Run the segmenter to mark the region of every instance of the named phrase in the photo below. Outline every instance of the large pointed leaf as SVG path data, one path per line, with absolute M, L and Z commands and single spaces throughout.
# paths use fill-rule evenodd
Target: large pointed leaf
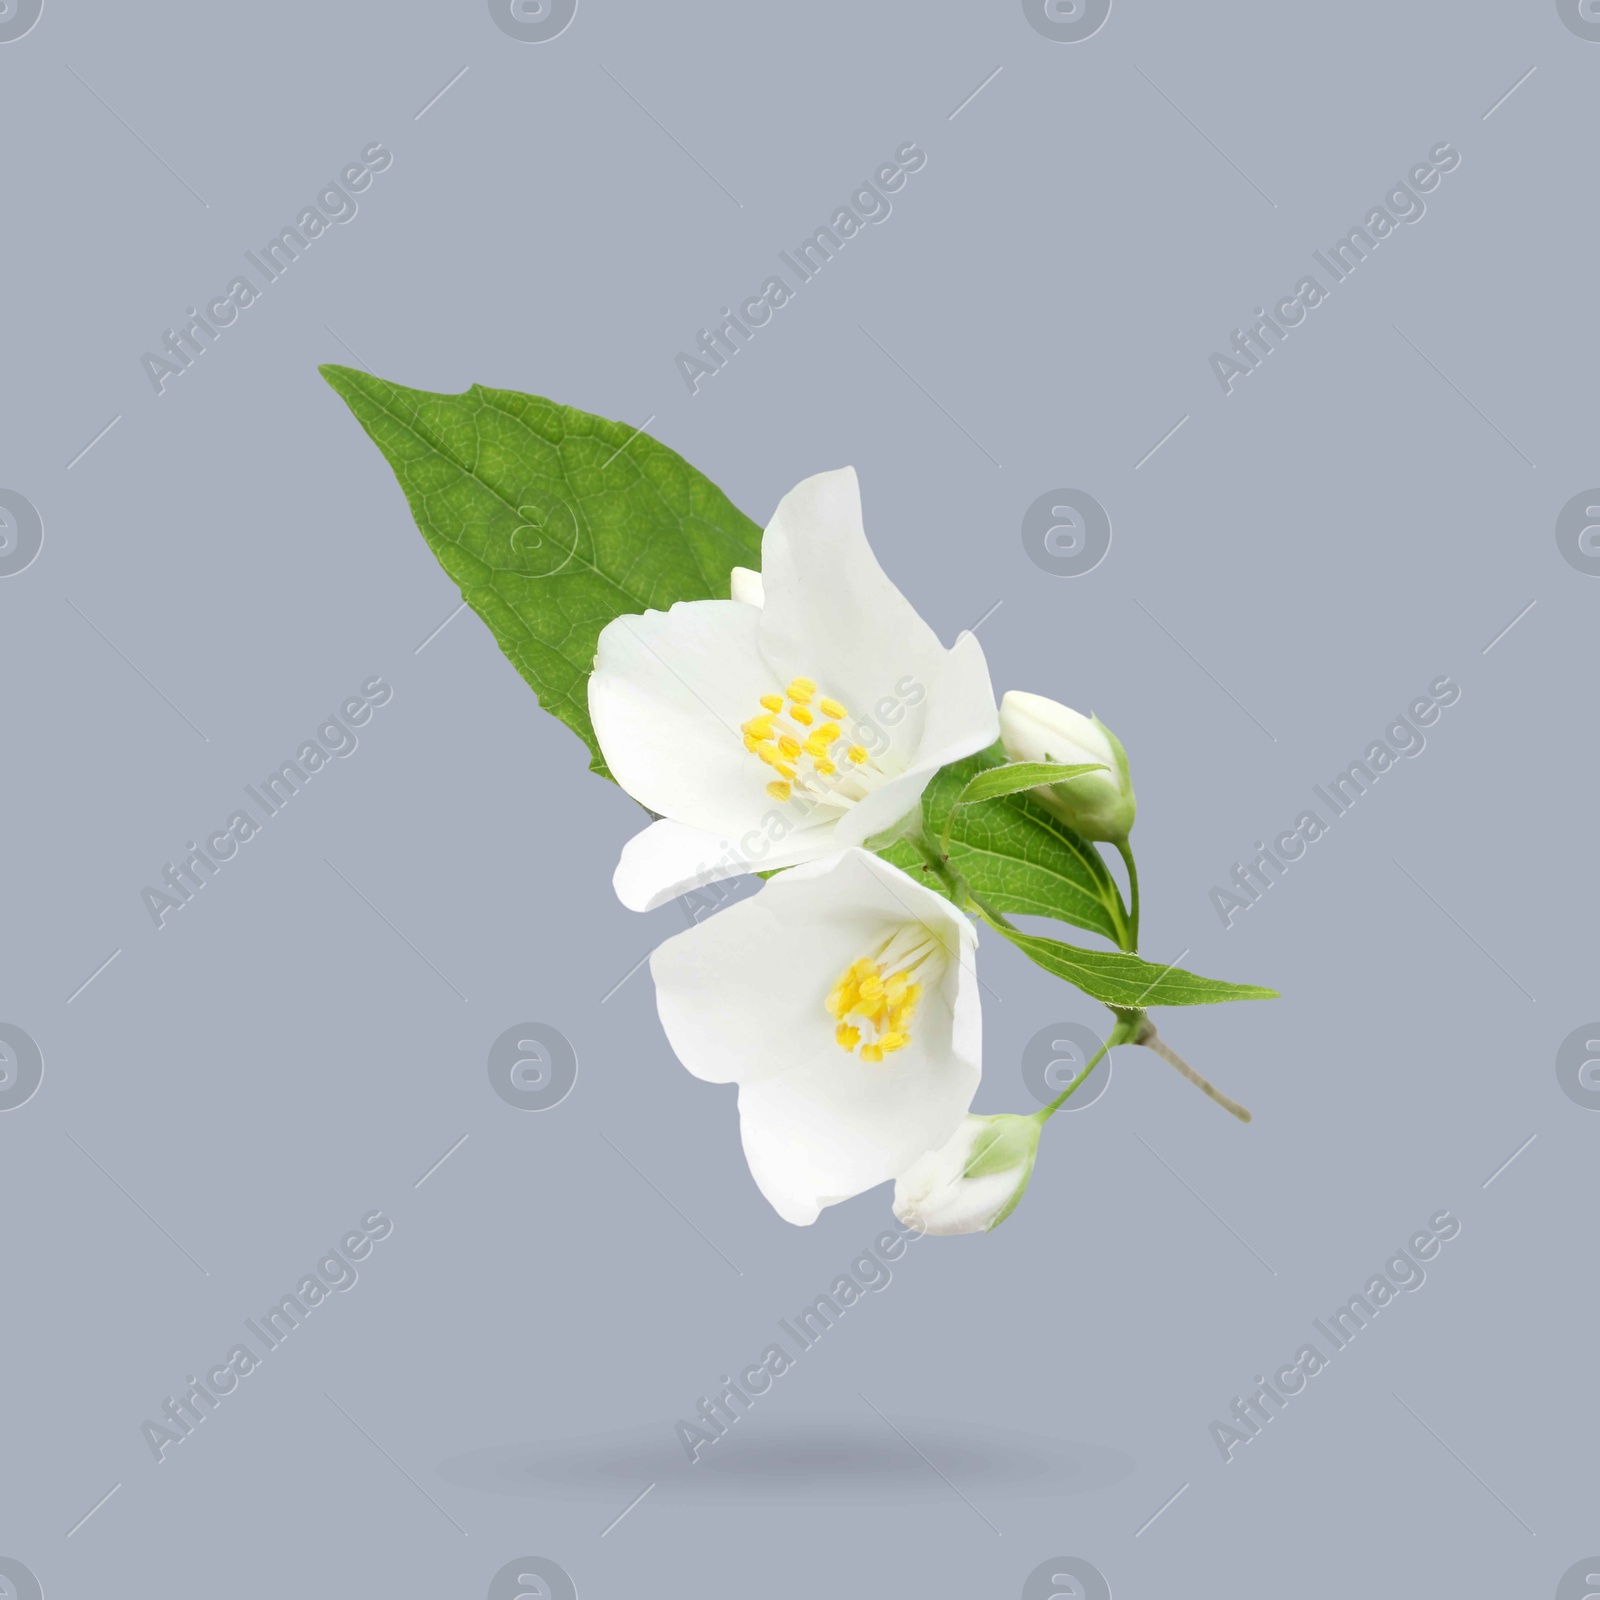
M 587 711 L 587 685 L 601 628 L 619 614 L 666 608 L 678 601 L 728 597 L 731 567 L 760 567 L 761 531 L 719 489 L 669 448 L 628 426 L 526 394 L 475 386 L 459 396 L 408 389 L 347 367 L 324 366 L 321 371 L 389 461 L 427 544 L 544 706 L 587 742 L 593 771 L 608 776 Z
M 1129 1010 L 1160 1006 L 1200 1005 L 1237 1000 L 1278 998 L 1277 992 L 1260 986 L 1232 984 L 1195 975 L 1173 966 L 1159 966 L 1132 954 L 1083 949 L 1046 937 L 1001 929 L 1005 936 L 1039 965 L 1106 1004 Z

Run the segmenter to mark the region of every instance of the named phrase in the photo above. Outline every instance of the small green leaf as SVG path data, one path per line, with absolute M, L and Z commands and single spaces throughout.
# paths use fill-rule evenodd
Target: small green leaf
M 1040 786 L 1080 776 L 1090 772 L 1107 770 L 1102 763 L 1067 765 L 1045 762 L 1019 762 L 986 770 L 973 777 L 955 798 L 941 838 L 941 851 L 948 853 L 950 827 L 957 807 L 1025 792 Z
M 330 365 L 319 369 L 390 463 L 428 546 L 545 707 L 582 738 L 591 750 L 591 770 L 608 777 L 589 717 L 586 692 L 599 633 L 611 619 L 688 600 L 729 597 L 732 566 L 759 567 L 762 530 L 705 477 L 667 447 L 628 426 L 530 395 L 476 386 L 457 396 L 408 389 L 350 368 Z
M 1007 766 L 1004 750 L 998 742 L 986 750 L 940 770 L 924 793 L 923 808 L 925 836 L 946 840 L 945 855 L 966 878 L 974 893 L 995 911 L 1053 917 L 1121 944 L 1125 918 L 1120 894 L 1099 851 L 1028 794 L 1013 794 L 971 804 L 957 802 L 977 775 Z M 915 875 L 921 860 L 898 846 L 888 858 Z M 931 873 L 920 881 L 935 882 Z
M 1070 982 L 1094 999 L 1130 1011 L 1163 1005 L 1175 1006 L 1208 1004 L 1239 1000 L 1278 998 L 1277 992 L 1261 986 L 1233 984 L 1196 975 L 1173 966 L 1159 966 L 1132 954 L 1081 949 L 1050 938 L 1000 928 L 1004 936 L 1047 971 Z

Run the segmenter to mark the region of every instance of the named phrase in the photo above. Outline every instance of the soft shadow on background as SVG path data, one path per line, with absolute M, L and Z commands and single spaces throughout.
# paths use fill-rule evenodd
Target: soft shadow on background
M 670 1422 L 571 1439 L 490 1447 L 452 1458 L 438 1469 L 447 1482 L 499 1493 L 565 1500 L 616 1500 L 653 1483 L 657 1494 L 706 1503 L 910 1504 L 949 1499 L 952 1493 L 980 1492 L 991 1498 L 1018 1498 L 1091 1492 L 1119 1481 L 1135 1469 L 1134 1459 L 1106 1446 L 1062 1440 L 986 1425 L 914 1418 L 891 1426 L 876 1416 L 778 1413 L 732 1429 L 691 1463 Z

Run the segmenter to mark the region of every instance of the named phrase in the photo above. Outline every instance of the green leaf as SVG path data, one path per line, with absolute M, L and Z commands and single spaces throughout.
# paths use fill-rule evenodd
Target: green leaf
M 978 774 L 1006 767 L 1006 755 L 998 742 L 985 751 L 940 770 L 924 793 L 923 811 L 926 836 L 948 840 L 944 852 L 966 878 L 974 893 L 995 911 L 1053 917 L 1119 944 L 1125 923 L 1120 894 L 1099 850 L 1027 794 L 1015 794 L 968 805 L 958 801 Z M 917 876 L 921 857 L 889 854 L 894 863 Z M 934 886 L 933 874 L 918 877 Z
M 1065 765 L 1047 762 L 1015 762 L 1002 767 L 988 769 L 970 780 L 955 799 L 954 804 L 958 806 L 1027 791 L 1033 788 L 1079 776 L 1092 771 L 1109 770 L 1101 763 Z
M 1201 1005 L 1238 1000 L 1278 998 L 1276 991 L 1259 986 L 1234 984 L 1202 977 L 1172 966 L 1162 967 L 1127 953 L 1081 949 L 1050 938 L 1000 928 L 1004 936 L 1047 971 L 1071 983 L 1096 1000 L 1130 1011 L 1161 1005 Z
M 1062 781 L 1095 771 L 1108 770 L 1102 763 L 1068 765 L 1046 762 L 1017 762 L 983 771 L 971 778 L 953 801 L 950 817 L 954 818 L 955 808 L 1028 791 L 1043 785 Z M 941 836 L 941 849 L 948 854 L 950 820 L 946 819 L 946 835 Z
M 729 597 L 732 566 L 759 567 L 762 530 L 707 479 L 670 449 L 629 426 L 525 394 L 476 386 L 457 396 L 408 389 L 344 366 L 319 369 L 390 463 L 428 546 L 545 707 L 587 743 L 593 771 L 608 777 L 587 710 L 587 683 L 600 630 L 617 615 L 670 607 L 676 601 Z

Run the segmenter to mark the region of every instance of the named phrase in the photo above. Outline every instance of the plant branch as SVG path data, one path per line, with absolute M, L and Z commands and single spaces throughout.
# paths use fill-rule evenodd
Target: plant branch
M 1153 1025 L 1146 1021 L 1146 1030 L 1134 1041 L 1151 1049 L 1206 1095 L 1245 1124 L 1252 1120 L 1251 1112 L 1218 1090 L 1160 1038 Z
M 1119 1021 L 1114 1027 L 1106 1042 L 1055 1100 L 1035 1114 L 1041 1125 L 1047 1121 L 1077 1089 L 1094 1069 L 1116 1046 L 1129 1041 L 1134 1031 L 1134 1025 Z

